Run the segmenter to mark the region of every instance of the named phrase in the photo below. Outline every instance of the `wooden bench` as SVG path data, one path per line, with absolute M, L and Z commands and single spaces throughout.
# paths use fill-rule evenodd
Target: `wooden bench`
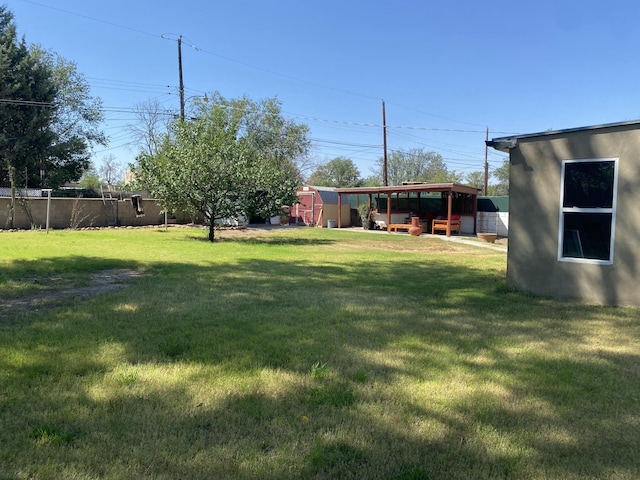
M 403 229 L 407 230 L 413 225 L 409 224 L 389 224 L 387 228 L 388 232 L 390 232 L 395 231 L 397 234 L 398 229 Z
M 449 232 L 457 231 L 459 234 L 461 230 L 461 219 L 456 219 L 449 220 L 445 219 L 434 219 L 432 222 L 432 229 L 431 233 L 433 234 L 437 231 L 442 231 L 446 232 L 449 227 Z

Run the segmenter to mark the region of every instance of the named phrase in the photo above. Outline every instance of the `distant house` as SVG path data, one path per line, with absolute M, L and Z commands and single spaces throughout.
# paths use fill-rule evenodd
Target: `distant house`
M 507 278 L 509 286 L 541 295 L 572 298 L 594 303 L 640 306 L 640 121 L 627 122 L 498 138 L 488 141 L 487 145 L 510 154 L 509 239 Z
M 340 213 L 338 215 L 339 195 L 334 188 L 329 187 L 309 186 L 302 186 L 296 193 L 300 202 L 290 207 L 290 219 L 291 223 L 303 223 L 307 225 L 326 227 L 330 226 L 334 227 L 338 225 L 338 219 L 341 225 L 346 226 L 350 225 L 350 207 L 348 201 L 341 202 Z

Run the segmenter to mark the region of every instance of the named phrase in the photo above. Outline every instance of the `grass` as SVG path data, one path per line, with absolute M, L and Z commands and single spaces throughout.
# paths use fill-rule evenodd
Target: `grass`
M 114 269 L 134 269 L 143 273 L 126 288 L 87 298 L 70 296 L 48 307 L 0 309 L 0 479 L 208 479 L 355 478 L 412 479 L 456 478 L 579 479 L 628 479 L 640 477 L 640 310 L 593 306 L 530 296 L 505 288 L 505 253 L 430 238 L 302 228 L 251 235 L 245 232 L 222 232 L 212 245 L 200 229 L 149 229 L 0 233 L 0 300 L 8 301 L 89 284 L 94 273 Z

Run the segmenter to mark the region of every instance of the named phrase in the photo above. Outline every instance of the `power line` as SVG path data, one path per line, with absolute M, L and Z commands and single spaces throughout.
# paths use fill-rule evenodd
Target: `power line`
M 25 100 L 15 99 L 0 99 L 0 103 L 11 105 L 22 106 L 36 106 L 41 107 L 54 108 L 55 104 L 51 102 L 45 102 Z
M 248 63 L 207 50 L 197 46 L 194 42 L 188 41 L 187 45 L 199 52 L 250 68 L 262 71 L 269 74 L 320 88 L 339 92 L 359 97 L 378 101 L 381 97 L 361 93 L 326 85 L 300 78 Z M 187 41 L 186 37 L 179 34 L 158 34 L 104 20 L 52 6 L 42 4 L 32 0 L 22 0 L 28 3 L 100 23 L 152 37 L 173 40 L 173 35 L 183 41 Z M 426 115 L 457 123 L 478 126 L 479 124 L 452 119 L 421 111 L 417 109 L 393 102 L 388 102 L 402 108 Z M 480 132 L 475 130 L 451 129 L 444 129 L 421 127 L 399 126 L 390 126 L 387 128 L 401 128 L 434 131 L 441 131 L 475 133 Z M 360 124 L 363 126 L 373 126 L 381 128 L 381 125 L 371 124 Z M 512 132 L 493 132 L 500 134 L 512 134 Z M 316 117 L 315 121 L 325 121 Z
M 31 0 L 23 0 L 21 1 L 35 5 L 64 13 L 100 23 L 101 23 L 122 29 L 127 30 L 144 35 L 158 38 L 158 35 L 153 33 L 148 32 L 138 29 L 121 25 L 113 22 L 111 22 L 81 14 L 49 5 L 45 5 L 35 1 Z
M 164 34 L 160 35 L 139 29 L 108 21 L 60 8 L 42 4 L 33 0 L 22 0 L 28 3 L 92 21 L 156 38 L 161 38 L 173 40 L 172 36 L 176 36 L 196 51 L 247 67 L 291 80 L 311 85 L 316 87 L 339 92 L 368 99 L 379 100 L 379 97 L 325 85 L 278 72 L 267 68 L 261 67 L 226 56 L 201 48 L 181 35 L 177 34 Z M 389 126 L 390 129 L 409 129 L 427 131 L 454 132 L 463 133 L 482 133 L 485 131 L 474 130 L 437 128 L 406 126 Z M 466 125 L 480 126 L 480 124 L 462 121 L 426 112 L 391 101 L 390 103 L 399 107 L 436 118 Z M 380 124 L 375 124 L 351 122 L 344 122 L 345 124 L 381 128 Z M 300 118 L 321 122 L 335 122 L 337 121 L 302 117 Z M 515 132 L 494 132 L 492 133 L 511 135 Z M 170 86 L 164 86 L 161 88 L 170 88 Z M 130 90 L 136 92 L 141 90 L 136 90 Z M 144 85 L 140 82 L 139 86 Z

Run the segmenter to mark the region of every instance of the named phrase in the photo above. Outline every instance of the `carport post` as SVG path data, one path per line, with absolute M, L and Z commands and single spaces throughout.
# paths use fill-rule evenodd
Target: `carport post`
M 447 217 L 448 221 L 447 220 L 446 236 L 449 237 L 451 236 L 451 222 L 452 208 L 453 192 L 451 188 L 448 193 L 447 209 L 448 209 Z

